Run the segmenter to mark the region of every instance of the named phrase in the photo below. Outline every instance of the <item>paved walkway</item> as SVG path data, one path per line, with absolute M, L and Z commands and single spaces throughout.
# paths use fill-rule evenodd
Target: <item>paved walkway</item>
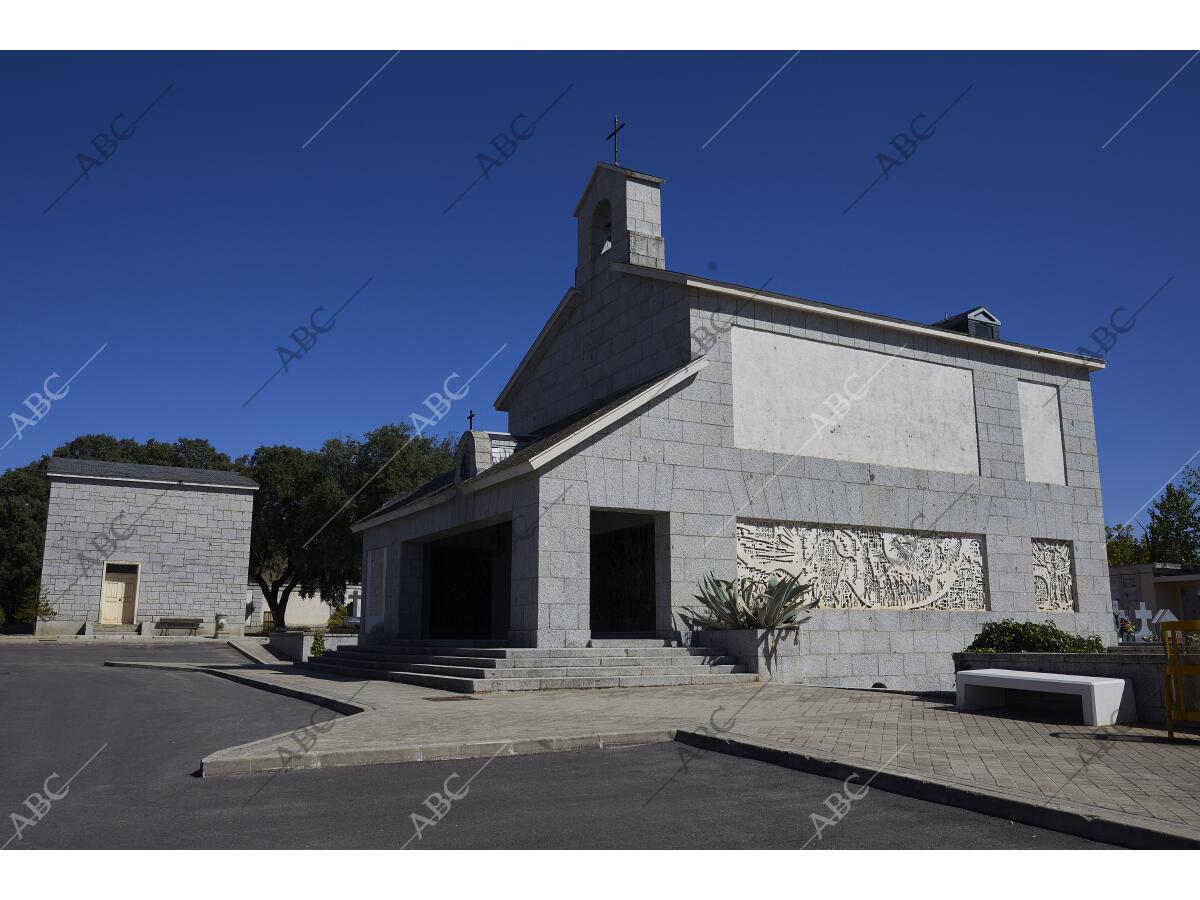
M 958 785 L 1017 800 L 1163 828 L 1200 840 L 1200 739 L 1189 737 L 1170 743 L 1162 730 L 1129 726 L 1087 727 L 1026 711 L 958 713 L 947 698 L 776 684 L 715 685 L 575 691 L 501 692 L 472 697 L 384 681 L 362 681 L 279 666 L 206 666 L 207 670 L 288 693 L 320 694 L 343 713 L 360 707 L 364 713 L 336 718 L 324 710 L 315 727 L 223 750 L 203 760 L 206 774 L 230 774 L 287 768 L 460 758 L 670 740 L 678 730 L 741 741 L 908 775 L 943 785 Z

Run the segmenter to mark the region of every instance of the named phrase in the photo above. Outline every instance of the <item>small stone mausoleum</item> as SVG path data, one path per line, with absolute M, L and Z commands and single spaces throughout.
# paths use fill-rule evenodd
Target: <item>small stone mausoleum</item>
M 56 458 L 49 460 L 50 493 L 41 586 L 57 616 L 36 626 L 38 634 L 82 634 L 105 631 L 156 634 L 166 630 L 167 620 L 199 620 L 195 633 L 213 635 L 219 615 L 224 618 L 223 632 L 241 634 L 245 623 L 246 588 L 255 482 L 234 472 Z
M 1067 630 L 1114 639 L 1090 381 L 1101 360 L 1002 340 L 1000 318 L 980 305 L 938 323 L 925 324 L 669 270 L 662 227 L 662 179 L 604 163 L 596 165 L 575 209 L 579 245 L 574 280 L 495 402 L 508 416 L 508 433 L 470 431 L 462 436 L 455 467 L 355 524 L 364 541 L 364 641 L 428 641 L 523 648 L 577 648 L 652 638 L 687 645 L 694 640 L 678 618 L 704 576 L 766 578 L 774 572 L 798 573 L 812 583 L 820 604 L 793 647 L 788 679 L 838 686 L 945 689 L 952 685 L 953 659 L 988 620 L 1053 620 Z

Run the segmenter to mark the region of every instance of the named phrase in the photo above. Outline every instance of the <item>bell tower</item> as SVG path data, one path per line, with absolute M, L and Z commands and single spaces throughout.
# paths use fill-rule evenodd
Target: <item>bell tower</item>
M 578 232 L 576 286 L 581 288 L 614 261 L 659 269 L 665 269 L 665 253 L 661 227 L 661 189 L 664 179 L 603 162 L 597 164 L 574 211 Z

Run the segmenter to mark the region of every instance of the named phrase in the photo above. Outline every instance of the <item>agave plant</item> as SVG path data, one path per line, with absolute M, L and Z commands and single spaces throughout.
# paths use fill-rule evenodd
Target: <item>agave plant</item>
M 755 629 L 776 632 L 796 630 L 811 617 L 801 614 L 816 605 L 811 584 L 800 581 L 797 575 L 771 576 L 765 585 L 750 578 L 741 577 L 733 581 L 720 580 L 710 573 L 700 583 L 700 592 L 694 596 L 700 608 L 688 608 L 681 613 L 681 618 L 693 630 Z

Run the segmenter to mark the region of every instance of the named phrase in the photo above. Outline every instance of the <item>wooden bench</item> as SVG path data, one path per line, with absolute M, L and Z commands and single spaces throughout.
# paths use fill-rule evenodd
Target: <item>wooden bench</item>
M 166 636 L 171 629 L 176 629 L 183 630 L 195 637 L 203 620 L 199 618 L 165 617 L 158 620 L 157 626 L 161 636 Z
M 1105 725 L 1136 721 L 1137 715 L 1132 686 L 1125 678 L 1082 676 L 999 669 L 960 670 L 955 676 L 956 688 L 956 706 L 958 710 L 971 710 L 1005 705 L 1005 691 L 1019 690 L 1075 695 L 1081 697 L 1084 725 Z

